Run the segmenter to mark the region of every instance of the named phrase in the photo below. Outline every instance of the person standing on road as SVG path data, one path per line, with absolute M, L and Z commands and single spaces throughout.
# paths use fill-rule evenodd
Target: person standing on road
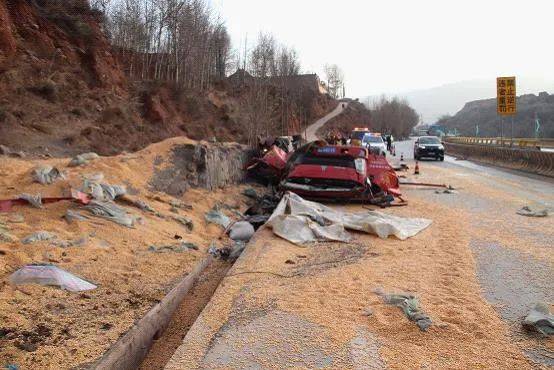
M 392 146 L 392 136 L 393 135 L 389 134 L 386 139 L 387 143 L 387 149 L 390 153 L 391 152 Z

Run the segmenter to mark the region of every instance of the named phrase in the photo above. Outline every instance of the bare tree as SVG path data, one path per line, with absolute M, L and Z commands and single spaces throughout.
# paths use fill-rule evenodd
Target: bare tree
M 140 80 L 158 80 L 171 82 L 183 87 L 195 90 L 205 90 L 213 81 L 224 77 L 228 67 L 230 51 L 230 38 L 222 21 L 214 15 L 212 9 L 205 0 L 123 0 L 108 2 L 104 0 L 94 0 L 106 2 L 108 19 L 107 27 L 115 47 L 119 49 L 127 65 L 129 77 Z
M 371 114 L 372 128 L 376 131 L 386 133 L 391 133 L 395 136 L 400 137 L 407 137 L 410 133 L 413 127 L 415 127 L 419 121 L 419 116 L 415 110 L 409 105 L 407 101 L 396 97 L 389 99 L 384 96 L 382 96 L 370 106 Z
M 344 75 L 342 71 L 335 63 L 331 65 L 325 65 L 324 70 L 326 75 L 327 85 L 328 91 L 331 96 L 336 99 L 340 97 L 341 93 L 343 92 L 344 80 Z

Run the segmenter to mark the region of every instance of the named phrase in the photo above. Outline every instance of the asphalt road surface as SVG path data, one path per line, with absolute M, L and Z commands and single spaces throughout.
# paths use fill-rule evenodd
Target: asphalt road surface
M 554 204 L 554 188 L 552 180 L 483 166 L 449 157 L 443 162 L 420 161 L 420 175 L 413 175 L 413 141 L 397 143 L 397 161 L 401 152 L 410 168 L 403 176 L 402 181 L 448 184 L 457 190 L 448 194 L 437 188 L 403 186 L 402 190 L 409 204 L 405 207 L 389 208 L 383 212 L 409 217 L 423 217 L 434 221 L 431 226 L 414 237 L 403 241 L 392 238 L 384 240 L 368 234 L 353 233 L 353 241 L 348 243 L 322 243 L 302 249 L 274 236 L 268 228 L 260 231 L 228 274 L 167 365 L 167 369 L 196 368 L 344 368 L 373 369 L 386 368 L 413 369 L 508 368 L 513 369 L 552 368 L 554 355 L 554 341 L 526 332 L 520 321 L 537 302 L 554 302 L 552 283 L 554 279 L 554 217 L 532 218 L 517 215 L 516 211 L 523 206 L 550 207 Z M 407 319 L 399 308 L 384 304 L 380 292 L 393 293 L 408 292 L 419 297 L 422 309 L 431 317 L 434 325 L 425 333 Z M 360 205 L 332 205 L 345 211 L 364 211 Z

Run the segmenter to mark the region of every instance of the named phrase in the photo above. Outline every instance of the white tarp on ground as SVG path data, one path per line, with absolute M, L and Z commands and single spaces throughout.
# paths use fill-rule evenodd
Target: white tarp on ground
M 351 237 L 345 229 L 350 229 L 378 235 L 382 239 L 394 234 L 398 239 L 404 240 L 415 235 L 430 225 L 432 221 L 427 219 L 417 218 L 406 218 L 370 210 L 357 213 L 347 213 L 338 211 L 319 203 L 306 200 L 291 192 L 287 192 L 283 197 L 266 224 L 272 228 L 275 234 L 295 244 L 302 245 L 317 241 L 348 241 Z

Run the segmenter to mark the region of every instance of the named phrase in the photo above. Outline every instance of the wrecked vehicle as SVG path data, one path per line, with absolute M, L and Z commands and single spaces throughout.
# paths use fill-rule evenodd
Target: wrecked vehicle
M 399 182 L 394 170 L 383 156 L 372 154 L 366 148 L 349 146 L 329 145 L 320 141 L 305 145 L 289 157 L 280 186 L 282 190 L 291 191 L 307 198 L 316 199 L 343 200 L 365 201 L 378 204 L 392 201 L 395 197 L 400 197 Z
M 264 152 L 262 157 L 254 158 L 247 164 L 246 169 L 247 173 L 252 177 L 257 179 L 265 183 L 278 183 L 282 176 L 287 163 L 287 159 L 291 155 L 276 145 L 273 145 L 268 151 Z

